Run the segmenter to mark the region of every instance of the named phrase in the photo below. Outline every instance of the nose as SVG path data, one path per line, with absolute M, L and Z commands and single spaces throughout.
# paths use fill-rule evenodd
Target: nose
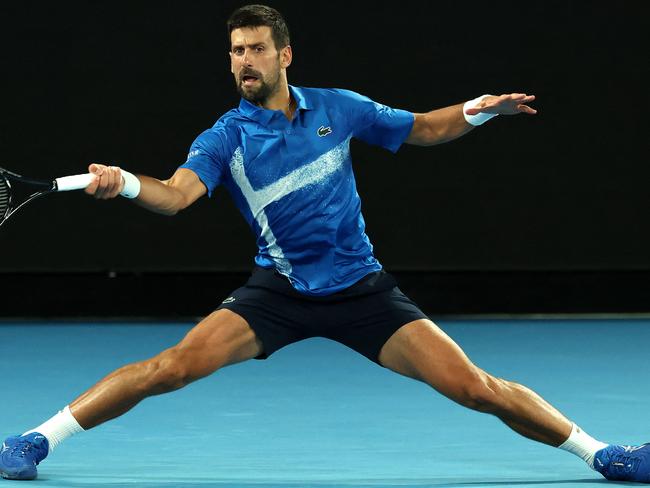
M 245 66 L 249 67 L 251 66 L 250 57 L 249 59 L 250 50 L 246 48 L 242 57 L 242 62 Z

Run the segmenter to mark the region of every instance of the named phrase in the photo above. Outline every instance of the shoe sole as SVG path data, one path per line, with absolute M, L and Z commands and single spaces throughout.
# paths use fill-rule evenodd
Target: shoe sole
M 3 471 L 0 471 L 0 475 L 3 479 L 12 480 L 32 480 L 36 479 L 37 475 L 36 473 L 32 475 L 25 475 L 24 473 L 20 472 L 13 475 L 10 474 Z

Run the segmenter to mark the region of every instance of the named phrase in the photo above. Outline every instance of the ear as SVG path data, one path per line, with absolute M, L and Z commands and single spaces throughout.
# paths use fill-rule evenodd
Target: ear
M 291 65 L 292 59 L 292 49 L 290 45 L 288 45 L 282 49 L 280 53 L 280 60 L 281 68 L 286 68 Z
M 234 74 L 235 72 L 233 62 L 233 54 L 230 50 L 229 53 L 231 69 L 231 73 Z

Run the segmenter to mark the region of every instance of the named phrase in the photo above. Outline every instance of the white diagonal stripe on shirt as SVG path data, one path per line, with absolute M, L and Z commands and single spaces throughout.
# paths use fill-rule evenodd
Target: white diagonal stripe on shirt
M 349 156 L 349 145 L 350 137 L 313 161 L 300 167 L 276 181 L 258 190 L 253 188 L 245 172 L 242 148 L 238 147 L 235 151 L 230 163 L 230 169 L 234 180 L 242 192 L 249 206 L 253 216 L 260 226 L 262 234 L 267 242 L 270 254 L 276 259 L 282 273 L 287 274 L 291 273 L 291 265 L 285 257 L 269 225 L 267 216 L 264 210 L 266 206 L 298 190 L 324 181 L 331 175 L 341 168 Z
M 316 184 L 323 181 L 340 168 L 349 155 L 349 139 L 347 139 L 319 157 L 312 162 L 300 167 L 271 184 L 259 190 L 255 191 L 255 202 L 263 208 L 273 202 L 277 201 L 293 192 L 313 184 Z

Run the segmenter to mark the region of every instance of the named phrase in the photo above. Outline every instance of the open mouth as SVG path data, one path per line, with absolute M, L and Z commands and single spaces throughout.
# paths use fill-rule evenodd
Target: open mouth
M 247 85 L 251 85 L 258 81 L 258 78 L 254 76 L 250 75 L 244 75 L 242 78 L 242 84 L 246 86 Z

